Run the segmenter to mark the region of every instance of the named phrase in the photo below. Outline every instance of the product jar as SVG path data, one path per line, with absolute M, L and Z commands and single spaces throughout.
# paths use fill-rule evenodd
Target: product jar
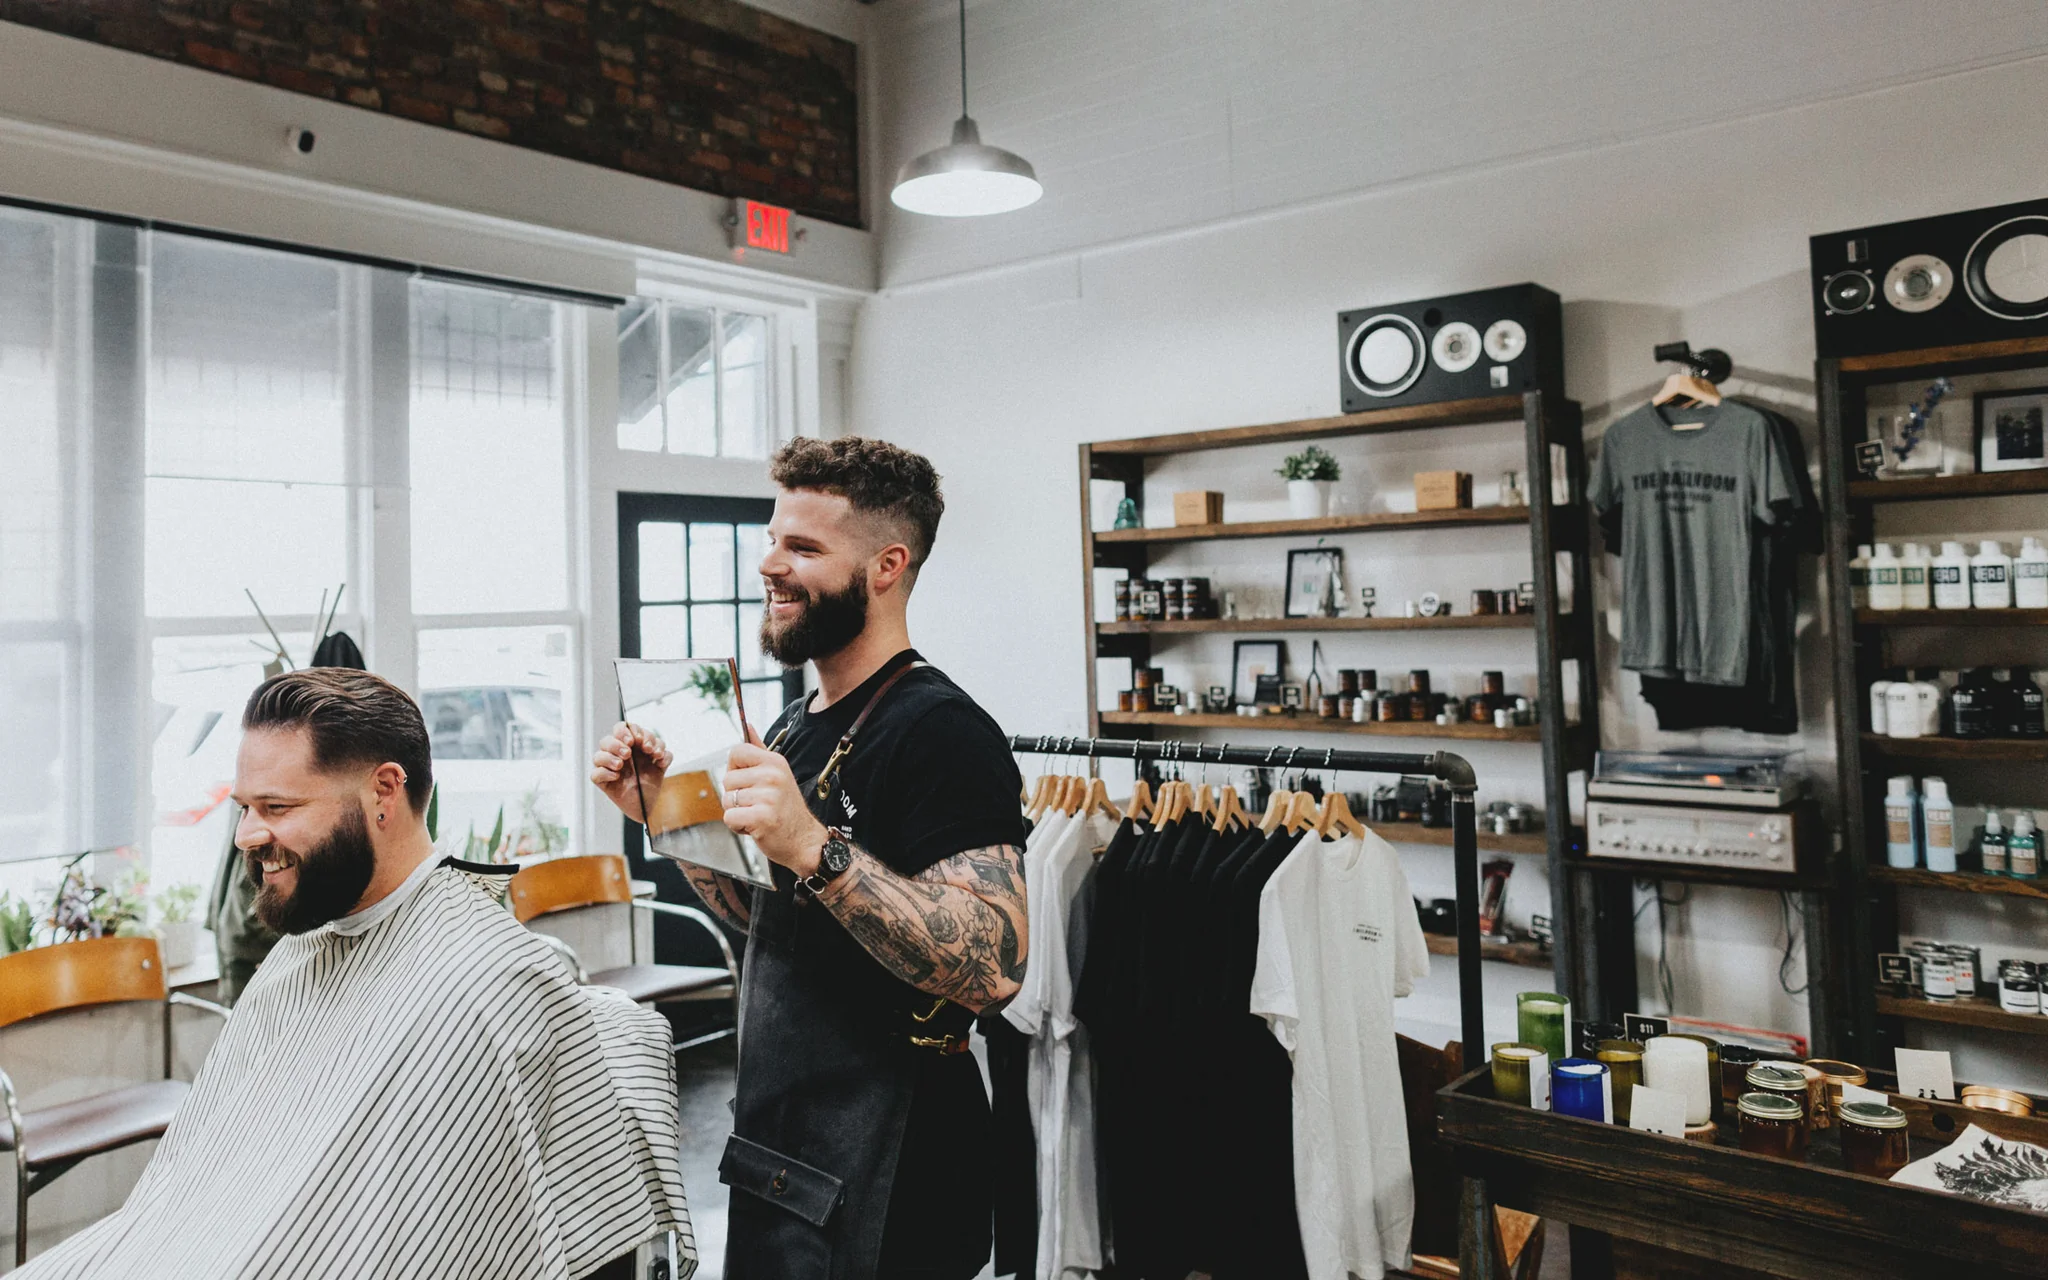
M 1594 1057 L 1607 1068 L 1610 1080 L 1614 1122 L 1627 1125 L 1631 1117 L 1632 1092 L 1634 1086 L 1643 1083 L 1643 1046 L 1640 1042 L 1618 1039 L 1607 1039 L 1598 1042 Z
M 1739 1144 L 1743 1151 L 1792 1160 L 1803 1160 L 1809 1144 L 1803 1104 L 1797 1098 L 1788 1094 L 1757 1091 L 1743 1094 L 1737 1104 Z
M 2014 972 L 2000 976 L 2000 1007 L 2004 1012 L 2019 1014 L 2038 1014 L 2042 1011 L 2038 980 L 2021 972 Z
M 1749 1068 L 1766 1059 L 1764 1053 L 1750 1046 L 1732 1043 L 1723 1045 L 1721 1051 L 1721 1074 L 1719 1085 L 1724 1101 L 1732 1103 L 1748 1090 L 1746 1076 Z
M 1608 1123 L 1612 1122 L 1611 1082 L 1607 1068 L 1602 1062 L 1574 1057 L 1556 1062 L 1552 1067 L 1552 1107 L 1559 1114 Z
M 1541 1046 L 1509 1042 L 1492 1045 L 1491 1070 L 1495 1096 L 1498 1100 L 1531 1106 L 1538 1110 L 1548 1110 L 1550 1106 L 1549 1083 L 1549 1056 Z
M 1710 1120 L 1717 1122 L 1724 1116 L 1719 1086 L 1720 1076 L 1720 1043 L 1710 1038 L 1693 1034 L 1671 1033 L 1676 1038 L 1695 1041 L 1705 1046 L 1708 1059 L 1708 1068 Z
M 1548 1053 L 1553 1063 L 1569 1056 L 1572 1046 L 1570 1002 L 1568 997 L 1552 992 L 1524 992 L 1517 995 L 1518 1043 L 1539 1045 Z
M 1964 1086 L 1958 1095 L 1961 1105 L 1978 1110 L 1988 1110 L 2021 1117 L 2029 1117 L 2034 1113 L 2033 1101 L 2029 1095 L 2015 1091 L 1980 1085 Z
M 1903 1111 L 1885 1104 L 1870 1102 L 1842 1103 L 1836 1113 L 1839 1123 L 1839 1142 L 1844 1167 L 1850 1172 L 1888 1180 L 1909 1162 L 1908 1121 Z
M 1782 1061 L 1758 1063 L 1746 1074 L 1746 1082 L 1749 1092 L 1742 1097 L 1758 1092 L 1773 1094 L 1788 1098 L 1798 1104 L 1802 1116 L 1801 1125 L 1805 1125 L 1806 1104 L 1809 1096 L 1808 1076 L 1801 1064 Z

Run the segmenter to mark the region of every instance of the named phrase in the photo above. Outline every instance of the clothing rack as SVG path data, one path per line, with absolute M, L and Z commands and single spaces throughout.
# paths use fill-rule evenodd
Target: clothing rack
M 1012 735 L 1008 742 L 1013 753 L 1162 762 L 1369 773 L 1424 774 L 1446 781 L 1451 791 L 1459 979 L 1464 1060 L 1468 1067 L 1486 1061 L 1487 1049 L 1483 1007 L 1479 915 L 1479 877 L 1476 837 L 1476 777 L 1470 762 L 1452 752 L 1398 753 L 1292 747 L 1255 748 L 1172 740 L 1105 739 L 1047 735 Z

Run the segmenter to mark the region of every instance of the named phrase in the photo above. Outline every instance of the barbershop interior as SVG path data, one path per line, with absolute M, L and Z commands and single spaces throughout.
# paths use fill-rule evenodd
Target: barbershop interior
M 608 1277 L 614 1280 L 1276 1280 L 2048 1276 L 2048 131 L 2048 9 L 2038 0 L 1431 5 L 1380 0 L 0 0 L 0 1178 L 0 1270 L 32 1277 Z

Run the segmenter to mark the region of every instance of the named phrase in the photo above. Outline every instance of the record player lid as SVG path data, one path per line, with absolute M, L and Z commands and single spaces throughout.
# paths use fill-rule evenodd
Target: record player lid
M 1798 781 L 1797 759 L 1801 753 L 1759 753 L 1672 751 L 1663 752 L 1602 750 L 1596 754 L 1593 780 L 1604 782 L 1626 782 L 1709 789 L 1776 789 Z

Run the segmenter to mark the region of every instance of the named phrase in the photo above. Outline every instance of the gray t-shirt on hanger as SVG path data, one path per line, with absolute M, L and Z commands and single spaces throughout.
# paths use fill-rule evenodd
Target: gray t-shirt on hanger
M 1752 537 L 1760 525 L 1777 524 L 1799 493 L 1767 419 L 1754 409 L 1730 400 L 1717 405 L 1686 409 L 1645 405 L 1610 426 L 1603 437 L 1591 502 L 1611 532 L 1618 523 L 1621 561 L 1622 667 L 1651 675 L 1714 685 L 1743 686 L 1749 673 Z

